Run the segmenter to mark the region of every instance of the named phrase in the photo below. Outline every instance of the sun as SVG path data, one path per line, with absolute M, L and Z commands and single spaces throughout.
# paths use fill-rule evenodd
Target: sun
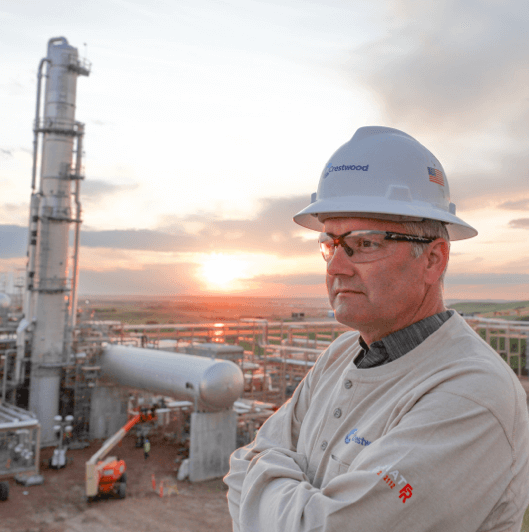
M 219 253 L 214 253 L 205 258 L 202 264 L 202 276 L 210 286 L 219 289 L 228 289 L 234 281 L 239 279 L 243 276 L 247 265 L 246 262 L 237 258 Z

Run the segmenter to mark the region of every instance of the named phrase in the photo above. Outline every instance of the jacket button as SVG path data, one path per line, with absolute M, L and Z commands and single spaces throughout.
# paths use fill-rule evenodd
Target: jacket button
M 333 414 L 335 418 L 340 418 L 342 414 L 342 412 L 340 408 L 337 408 L 335 409 Z
M 352 386 L 352 382 L 350 380 L 346 380 L 344 383 L 344 387 L 347 389 L 350 389 Z
M 327 448 L 328 444 L 328 442 L 327 441 L 323 441 L 321 445 L 321 449 L 324 450 Z

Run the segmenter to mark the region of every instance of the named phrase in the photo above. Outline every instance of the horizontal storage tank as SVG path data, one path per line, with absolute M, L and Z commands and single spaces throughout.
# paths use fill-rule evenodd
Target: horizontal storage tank
M 113 345 L 105 348 L 103 352 L 101 366 L 102 375 L 111 379 L 124 386 L 146 390 L 153 393 L 196 402 L 198 410 L 217 411 L 229 408 L 243 394 L 244 380 L 241 369 L 231 361 L 208 358 L 171 352 L 127 346 Z

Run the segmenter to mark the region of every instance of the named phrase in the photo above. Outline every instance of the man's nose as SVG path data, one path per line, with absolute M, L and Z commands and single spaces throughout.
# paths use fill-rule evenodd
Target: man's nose
M 327 273 L 330 275 L 352 275 L 354 272 L 354 265 L 346 253 L 344 248 L 340 245 L 335 247 L 335 251 L 331 259 L 327 264 Z

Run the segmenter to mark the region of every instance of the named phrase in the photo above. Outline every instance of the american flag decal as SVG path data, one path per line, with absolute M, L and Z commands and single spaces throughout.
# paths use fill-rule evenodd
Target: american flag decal
M 444 180 L 443 173 L 439 170 L 432 168 L 428 167 L 429 180 L 442 186 L 444 186 L 445 185 Z

